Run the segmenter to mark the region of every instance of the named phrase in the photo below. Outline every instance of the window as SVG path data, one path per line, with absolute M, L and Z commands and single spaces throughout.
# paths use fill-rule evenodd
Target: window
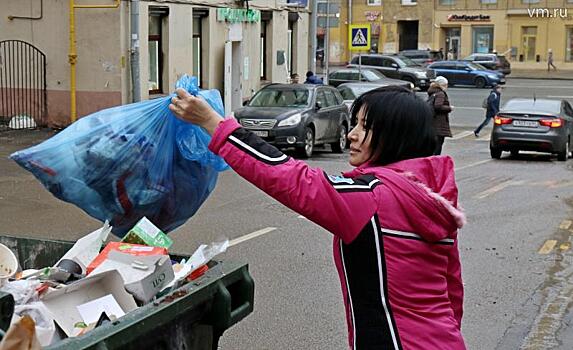
M 328 20 L 328 26 L 331 28 L 338 28 L 339 26 L 339 18 L 332 16 L 330 16 Z M 326 28 L 327 26 L 327 17 L 318 17 L 317 26 L 322 28 Z
M 496 4 L 497 2 L 497 0 L 480 0 L 481 4 Z
M 266 21 L 261 21 L 260 38 L 261 58 L 260 65 L 260 79 L 262 80 L 266 80 L 266 67 L 267 67 L 266 63 L 267 39 L 266 41 L 267 34 L 266 36 L 268 22 Z
M 340 89 L 340 92 L 344 100 L 352 100 L 356 99 L 356 97 L 351 89 L 347 87 L 344 87 Z
M 163 45 L 162 34 L 163 20 L 166 16 L 165 13 L 160 12 L 158 13 L 150 11 L 148 27 L 148 37 L 149 73 L 148 90 L 150 94 L 159 94 L 163 93 L 163 81 L 162 77 L 163 73 L 163 51 L 162 49 Z
M 417 0 L 401 0 L 401 4 L 407 6 L 415 5 L 417 4 Z
M 566 30 L 566 46 L 565 57 L 566 61 L 573 61 L 573 27 L 567 27 Z
M 318 93 L 316 101 L 321 104 L 321 107 L 326 107 L 327 105 L 327 101 L 324 92 L 324 90 L 319 90 Z
M 455 0 L 440 0 L 440 5 L 453 5 L 455 4 Z
M 539 0 L 522 0 L 522 3 L 525 4 L 531 4 L 538 3 L 541 1 Z
M 473 27 L 473 46 L 472 51 L 475 53 L 482 53 L 480 54 L 488 53 L 493 51 L 494 33 L 494 29 L 492 26 L 484 27 Z M 490 57 L 483 59 L 478 59 L 479 61 L 484 60 L 491 61 Z
M 329 90 L 325 90 L 326 99 L 329 107 L 338 105 L 336 98 L 332 91 Z
M 367 5 L 370 6 L 380 6 L 382 4 L 381 0 L 367 0 Z
M 198 16 L 194 16 L 193 19 L 193 76 L 197 76 L 199 86 L 202 87 L 202 61 L 201 57 L 202 51 L 202 17 Z

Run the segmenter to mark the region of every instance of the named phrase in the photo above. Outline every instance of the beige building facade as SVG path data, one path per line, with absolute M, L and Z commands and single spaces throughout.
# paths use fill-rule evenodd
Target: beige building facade
M 270 82 L 288 82 L 289 73 L 297 72 L 302 75 L 309 69 L 309 9 L 268 0 L 249 1 L 249 9 L 234 1 L 205 1 L 197 2 L 180 0 L 176 1 L 139 1 L 139 93 L 142 99 L 163 96 L 173 91 L 176 80 L 184 74 L 197 75 L 202 89 L 219 89 L 229 111 L 240 106 L 242 101 L 250 97 L 264 84 Z M 119 4 L 117 8 L 75 8 L 76 86 L 77 116 L 81 117 L 103 108 L 132 102 L 134 84 L 131 72 L 132 55 L 131 8 L 135 2 L 107 0 L 75 0 L 76 5 L 110 5 Z M 0 18 L 0 43 L 17 40 L 30 44 L 45 55 L 48 125 L 63 126 L 70 123 L 70 102 L 71 78 L 69 57 L 70 53 L 70 0 L 6 0 L 1 3 L 3 14 Z M 25 67 L 31 62 L 20 62 L 23 57 L 0 57 L 2 66 L 21 64 Z M 9 92 L 0 95 L 3 99 L 10 98 Z M 3 86 L 3 92 L 10 90 L 10 86 Z M 10 113 L 0 110 L 0 116 Z M 25 92 L 12 89 L 19 95 Z

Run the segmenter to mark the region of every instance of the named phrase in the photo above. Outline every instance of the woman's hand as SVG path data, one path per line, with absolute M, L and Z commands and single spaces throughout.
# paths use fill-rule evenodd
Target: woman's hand
M 179 88 L 176 91 L 177 96 L 173 97 L 169 106 L 169 109 L 179 118 L 183 120 L 197 125 L 202 127 L 211 135 L 213 135 L 217 127 L 224 119 L 213 110 L 202 98 L 193 96 L 183 89 Z

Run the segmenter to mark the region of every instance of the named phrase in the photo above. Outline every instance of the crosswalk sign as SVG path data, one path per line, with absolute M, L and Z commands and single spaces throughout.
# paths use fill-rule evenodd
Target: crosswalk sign
M 349 25 L 349 49 L 352 51 L 356 51 L 369 50 L 371 46 L 370 29 L 370 25 Z

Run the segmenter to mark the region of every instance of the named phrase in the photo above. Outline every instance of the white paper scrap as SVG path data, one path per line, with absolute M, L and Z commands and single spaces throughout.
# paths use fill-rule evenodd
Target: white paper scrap
M 108 295 L 77 306 L 78 311 L 80 314 L 84 322 L 87 325 L 97 322 L 104 311 L 109 318 L 113 316 L 119 318 L 125 315 L 125 313 L 112 294 L 108 294 Z

